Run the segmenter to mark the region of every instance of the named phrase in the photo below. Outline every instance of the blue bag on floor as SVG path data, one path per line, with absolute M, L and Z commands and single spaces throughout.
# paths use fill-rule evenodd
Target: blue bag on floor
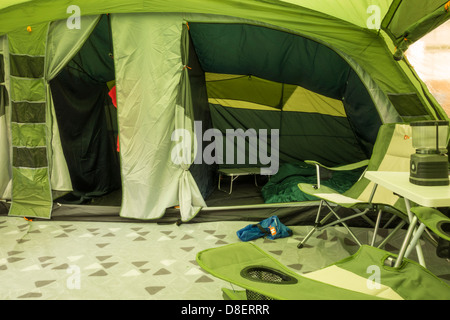
M 292 231 L 286 226 L 281 222 L 277 216 L 273 216 L 255 224 L 250 224 L 236 232 L 238 237 L 241 241 L 248 241 L 256 239 L 261 237 L 265 237 L 272 240 L 279 238 L 287 237 L 292 235 Z

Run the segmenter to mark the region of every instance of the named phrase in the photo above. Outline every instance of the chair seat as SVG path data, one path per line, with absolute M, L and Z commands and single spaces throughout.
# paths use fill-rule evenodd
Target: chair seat
M 294 272 L 252 243 L 244 242 L 239 242 L 229 245 L 205 250 L 197 254 L 197 263 L 206 271 L 219 278 L 232 283 L 246 290 L 248 294 L 223 289 L 225 295 L 232 299 L 242 299 L 252 297 L 271 299 L 305 300 L 309 299 L 318 300 L 350 300 L 373 299 L 450 300 L 450 286 L 413 261 L 405 259 L 399 268 L 387 267 L 383 262 L 388 256 L 396 256 L 386 251 L 365 245 L 361 246 L 357 253 L 330 266 L 311 273 L 301 275 Z
M 301 191 L 305 193 L 319 198 L 325 200 L 335 203 L 340 203 L 338 204 L 344 207 L 351 207 L 359 203 L 364 203 L 363 201 L 346 196 L 335 191 L 333 189 L 323 185 L 316 189 L 313 185 L 305 183 L 301 183 L 297 185 Z

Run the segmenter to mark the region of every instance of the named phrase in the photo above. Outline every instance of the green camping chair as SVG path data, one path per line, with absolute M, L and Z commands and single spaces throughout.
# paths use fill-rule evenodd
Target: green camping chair
M 342 194 L 320 183 L 319 168 L 324 166 L 316 162 L 307 161 L 316 165 L 317 169 L 317 184 L 313 185 L 304 183 L 298 185 L 301 191 L 321 199 L 319 206 L 314 227 L 298 245 L 300 249 L 314 233 L 327 227 L 341 223 L 358 244 L 362 245 L 345 221 L 358 217 L 362 217 L 374 227 L 374 233 L 370 244 L 374 246 L 383 211 L 393 215 L 383 228 L 387 228 L 396 217 L 401 217 L 401 221 L 388 236 L 377 247 L 382 247 L 395 233 L 405 225 L 408 220 L 407 210 L 404 201 L 387 189 L 377 186 L 363 176 L 348 190 Z M 410 155 L 416 151 L 412 146 L 411 135 L 411 127 L 406 124 L 385 124 L 380 127 L 370 160 L 333 168 L 325 167 L 329 170 L 350 170 L 367 165 L 366 170 L 377 171 L 409 171 L 410 163 Z M 356 213 L 346 217 L 340 217 L 336 210 L 341 207 L 353 209 Z M 375 223 L 367 217 L 367 213 L 378 212 Z M 329 213 L 320 221 L 320 217 L 324 206 L 329 209 Z M 337 219 L 330 223 L 324 224 L 333 216 Z M 338 208 L 332 208 L 333 203 Z
M 255 245 L 249 242 L 240 242 L 229 245 L 205 250 L 197 254 L 197 262 L 206 271 L 216 277 L 229 282 L 246 290 L 222 289 L 224 298 L 240 300 L 264 300 L 275 299 L 298 300 L 355 300 L 378 299 L 424 300 L 450 299 L 450 286 L 414 261 L 403 259 L 403 263 L 397 269 L 384 263 L 388 258 L 396 256 L 388 252 L 371 246 L 364 245 L 353 255 L 320 270 L 301 275 L 294 272 Z

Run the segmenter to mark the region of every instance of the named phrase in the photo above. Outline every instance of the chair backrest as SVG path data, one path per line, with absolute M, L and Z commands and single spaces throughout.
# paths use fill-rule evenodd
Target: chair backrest
M 410 168 L 410 155 L 416 152 L 412 145 L 412 132 L 410 124 L 385 124 L 380 127 L 371 158 L 368 165 L 367 170 L 374 171 L 386 171 L 409 172 Z M 369 200 L 374 184 L 363 176 L 354 186 L 345 193 L 345 195 L 366 202 Z M 401 211 L 405 212 L 403 201 L 399 202 L 399 197 L 389 190 L 379 186 L 377 189 L 373 199 L 373 203 L 386 204 L 395 207 Z

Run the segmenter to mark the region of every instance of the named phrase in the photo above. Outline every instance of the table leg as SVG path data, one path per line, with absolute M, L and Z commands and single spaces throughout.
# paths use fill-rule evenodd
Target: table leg
M 233 193 L 232 192 L 232 189 L 234 180 L 235 180 L 240 176 L 238 175 L 231 175 L 230 185 L 230 189 L 229 194 Z
M 416 231 L 416 226 L 419 219 L 411 212 L 410 207 L 411 209 L 410 203 L 408 199 L 404 198 L 405 203 L 408 214 L 408 217 L 410 221 L 410 225 L 408 229 L 397 259 L 394 267 L 399 267 L 404 258 L 408 256 L 411 251 L 413 247 L 416 247 L 417 252 L 419 261 L 420 264 L 425 267 L 425 264 L 422 249 L 418 241 L 425 227 L 422 223 Z
M 232 192 L 233 182 L 235 179 L 233 175 L 230 177 L 230 185 L 229 194 L 233 193 Z
M 375 226 L 373 233 L 372 242 L 371 240 L 371 245 L 372 247 L 375 246 L 375 242 L 379 227 L 380 222 L 382 215 L 382 211 L 383 210 L 379 209 Z
M 411 252 L 414 247 L 416 248 L 420 265 L 424 267 L 426 267 L 425 261 L 423 257 L 422 247 L 418 244 L 418 242 L 422 234 L 425 229 L 425 224 L 421 223 L 415 232 L 410 244 L 409 245 L 405 253 L 405 258 L 407 258 Z
M 233 181 L 237 179 L 239 175 L 230 175 L 230 185 L 228 193 L 230 194 L 232 193 Z M 219 174 L 218 189 L 219 190 L 226 192 L 228 191 L 226 191 L 221 189 L 221 182 L 223 175 L 221 174 Z
M 410 225 L 407 232 L 405 237 L 403 243 L 396 261 L 394 267 L 397 268 L 400 266 L 403 260 L 407 247 L 410 242 L 411 237 L 415 228 L 416 222 L 417 224 L 418 219 L 415 215 L 410 222 Z
M 417 228 L 415 223 L 413 233 L 414 237 L 410 246 L 411 249 L 409 250 L 405 253 L 405 257 L 409 257 L 408 256 L 412 248 L 415 246 L 418 257 L 419 263 L 424 267 L 426 267 L 423 255 L 422 248 L 418 240 L 422 234 L 424 230 L 425 226 L 421 223 L 418 229 Z M 408 214 L 410 220 L 410 222 L 414 216 L 415 218 L 415 216 L 411 211 L 411 206 L 410 201 L 406 198 L 404 198 Z

